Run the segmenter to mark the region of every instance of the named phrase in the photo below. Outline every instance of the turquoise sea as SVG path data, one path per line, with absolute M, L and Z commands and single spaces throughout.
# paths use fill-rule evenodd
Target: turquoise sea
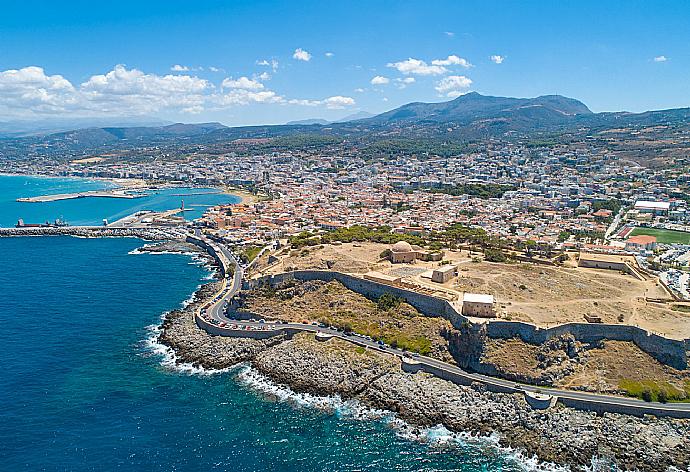
M 211 274 L 188 255 L 132 253 L 143 241 L 123 238 L 83 239 L 68 237 L 0 238 L 2 301 L 0 305 L 0 344 L 3 353 L 0 374 L 0 471 L 254 471 L 307 471 L 358 470 L 381 471 L 453 470 L 476 471 L 522 470 L 533 466 L 491 446 L 487 440 L 453 440 L 443 428 L 432 428 L 410 437 L 411 430 L 388 415 L 364 410 L 333 398 L 314 398 L 295 394 L 268 382 L 249 368 L 240 366 L 225 372 L 205 373 L 189 367 L 175 367 L 169 353 L 153 341 L 162 313 L 182 305 Z M 0 177 L 0 221 L 6 226 L 22 215 L 27 220 L 64 217 L 74 223 L 92 222 L 137 208 L 144 201 L 83 199 L 45 205 L 11 203 L 19 196 L 93 188 L 104 184 L 77 180 Z M 152 197 L 153 209 L 176 208 L 178 196 L 162 194 Z M 216 203 L 221 196 L 208 194 L 208 200 L 199 197 L 197 204 Z
M 95 197 L 35 203 L 17 202 L 17 198 L 45 195 L 71 193 L 90 190 L 97 190 L 115 187 L 109 181 L 58 177 L 52 178 L 13 176 L 0 176 L 0 226 L 14 226 L 21 217 L 27 223 L 42 223 L 60 218 L 72 225 L 101 225 L 104 218 L 112 222 L 140 210 L 161 211 L 180 207 L 183 200 L 185 208 L 184 216 L 188 219 L 194 219 L 201 216 L 205 208 L 222 203 L 239 202 L 239 197 L 224 194 L 215 189 L 207 188 L 165 188 L 147 191 L 145 196 L 134 199 L 104 198 Z

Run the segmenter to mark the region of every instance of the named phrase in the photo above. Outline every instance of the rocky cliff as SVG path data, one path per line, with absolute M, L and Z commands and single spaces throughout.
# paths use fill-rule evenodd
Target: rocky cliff
M 545 461 L 569 465 L 577 470 L 589 466 L 593 457 L 613 459 L 623 470 L 658 471 L 673 466 L 686 469 L 690 464 L 690 422 L 681 420 L 631 417 L 613 414 L 598 415 L 569 409 L 559 405 L 545 411 L 533 410 L 520 394 L 507 395 L 487 392 L 480 386 L 464 387 L 424 374 L 409 374 L 402 372 L 397 359 L 385 354 L 357 347 L 339 339 L 317 342 L 312 335 L 300 334 L 291 339 L 256 340 L 214 337 L 197 328 L 193 321 L 193 305 L 183 310 L 172 312 L 166 318 L 159 340 L 173 348 L 179 362 L 188 362 L 207 368 L 225 368 L 240 362 L 248 362 L 266 376 L 297 391 L 321 395 L 338 395 L 345 399 L 354 399 L 366 406 L 395 412 L 400 418 L 414 425 L 427 426 L 441 424 L 454 431 L 481 434 L 498 433 L 502 445 L 518 448 Z M 212 283 L 199 290 L 199 299 L 214 288 Z

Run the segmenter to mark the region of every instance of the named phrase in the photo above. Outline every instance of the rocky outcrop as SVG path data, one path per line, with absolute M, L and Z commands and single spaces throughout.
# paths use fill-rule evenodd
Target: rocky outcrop
M 268 347 L 284 341 L 284 336 L 262 340 L 257 340 L 245 338 L 232 338 L 210 335 L 206 331 L 199 329 L 194 321 L 194 312 L 200 300 L 204 300 L 218 289 L 218 283 L 210 283 L 201 287 L 195 295 L 194 302 L 185 308 L 172 311 L 166 314 L 158 341 L 172 348 L 176 355 L 177 363 L 187 363 L 209 369 L 222 369 L 236 364 L 254 359 L 257 354 Z
M 333 339 L 325 343 L 316 342 L 311 335 L 304 334 L 259 353 L 253 364 L 260 371 L 275 381 L 290 386 L 293 390 L 320 395 L 338 394 L 345 399 L 355 399 L 369 407 L 392 411 L 411 424 L 422 426 L 442 424 L 451 430 L 483 434 L 498 433 L 503 445 L 522 449 L 529 455 L 534 455 L 545 461 L 570 465 L 577 469 L 589 466 L 593 457 L 612 458 L 623 470 L 662 471 L 672 465 L 686 467 L 690 464 L 690 422 L 670 419 L 638 418 L 613 414 L 598 416 L 594 413 L 575 411 L 559 405 L 547 411 L 533 410 L 520 394 L 507 395 L 488 392 L 482 386 L 462 387 L 426 374 L 407 374 L 401 371 L 397 361 L 384 354 L 361 349 L 357 350 L 341 340 Z
M 502 445 L 521 449 L 529 456 L 535 456 L 544 461 L 571 466 L 575 470 L 584 470 L 594 457 L 612 459 L 622 470 L 658 471 L 673 466 L 684 469 L 690 466 L 690 422 L 681 420 L 632 417 L 614 414 L 599 415 L 570 409 L 558 404 L 548 410 L 533 410 L 520 394 L 500 394 L 488 392 L 480 385 L 460 386 L 423 373 L 408 374 L 401 371 L 398 359 L 382 353 L 354 346 L 338 338 L 318 343 L 311 334 L 299 334 L 290 339 L 283 337 L 261 340 L 211 336 L 196 326 L 193 316 L 196 305 L 216 290 L 216 283 L 204 285 L 197 293 L 195 302 L 184 309 L 171 312 L 166 316 L 159 339 L 176 352 L 178 362 L 184 362 L 207 368 L 221 369 L 242 362 L 249 362 L 264 375 L 297 391 L 321 395 L 338 395 L 344 399 L 353 399 L 368 407 L 392 411 L 412 425 L 427 426 L 442 424 L 452 431 L 480 434 L 497 433 Z M 547 369 L 554 355 L 577 358 L 583 354 L 580 346 L 565 338 L 545 346 L 541 362 Z
M 445 330 L 443 334 L 449 344 L 449 350 L 458 364 L 465 369 L 510 380 L 538 385 L 551 385 L 573 373 L 588 360 L 587 352 L 592 346 L 578 341 L 569 333 L 549 339 L 541 345 L 532 345 L 517 339 L 489 339 L 483 325 L 468 325 L 458 330 Z

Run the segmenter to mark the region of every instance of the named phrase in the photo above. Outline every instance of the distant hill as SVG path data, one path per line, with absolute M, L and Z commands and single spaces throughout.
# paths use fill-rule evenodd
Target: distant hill
M 348 115 L 340 119 L 335 121 L 335 123 L 343 123 L 370 118 L 376 115 L 366 111 L 360 111 L 353 114 Z
M 171 138 L 188 138 L 201 136 L 227 127 L 219 123 L 213 122 L 211 123 L 190 124 L 178 123 L 163 126 L 147 127 L 143 126 L 131 127 L 118 127 L 88 128 L 53 134 L 46 137 L 46 140 L 55 141 L 68 141 L 74 143 L 78 143 L 82 146 L 96 146 L 124 140 L 137 140 L 150 141 L 167 140 Z
M 675 143 L 678 135 L 673 129 L 690 129 L 690 108 L 651 111 L 640 113 L 618 112 L 593 113 L 581 101 L 557 95 L 523 98 L 496 97 L 469 93 L 450 101 L 435 103 L 410 103 L 376 116 L 366 117 L 366 111 L 350 115 L 337 122 L 330 122 L 320 119 L 293 121 L 286 125 L 227 127 L 219 123 L 184 124 L 179 123 L 162 126 L 121 126 L 93 127 L 51 134 L 20 137 L 0 136 L 0 155 L 25 156 L 27 151 L 58 155 L 100 152 L 111 149 L 136 149 L 142 146 L 217 145 L 225 149 L 228 142 L 242 150 L 253 148 L 257 152 L 293 149 L 317 149 L 346 142 L 372 154 L 413 153 L 421 152 L 449 154 L 461 152 L 468 144 L 486 139 L 530 139 L 536 142 L 556 142 L 563 136 L 585 138 L 606 131 L 608 136 L 631 136 L 641 127 L 658 127 L 674 138 L 668 143 Z M 655 154 L 651 151 L 643 153 L 639 149 L 653 149 L 647 142 L 643 147 L 629 145 L 629 154 L 646 158 Z M 258 139 L 262 142 L 252 144 L 244 141 Z
M 312 125 L 316 124 L 321 125 L 326 125 L 330 123 L 330 121 L 324 119 L 320 119 L 316 118 L 317 119 L 309 119 L 290 121 L 285 124 L 288 125 L 292 125 L 290 126 L 299 125 Z
M 583 103 L 577 100 L 557 95 L 542 96 L 534 98 L 516 98 L 485 96 L 475 92 L 471 92 L 450 101 L 437 103 L 411 103 L 362 121 L 369 124 L 388 125 L 435 123 L 454 123 L 460 125 L 466 125 L 474 123 L 481 123 L 485 126 L 490 123 L 503 123 L 508 129 L 523 129 L 547 126 L 573 121 L 576 116 L 593 114 Z
M 39 136 L 52 134 L 79 129 L 111 127 L 159 127 L 171 124 L 171 122 L 151 117 L 132 117 L 110 118 L 63 118 L 29 120 L 19 120 L 0 122 L 0 137 L 10 137 Z
M 291 121 L 286 123 L 286 125 L 327 125 L 335 123 L 344 123 L 373 117 L 375 115 L 371 113 L 364 111 L 360 111 L 355 113 L 348 115 L 340 119 L 334 121 L 330 121 L 323 119 L 318 118 L 314 119 L 308 119 Z

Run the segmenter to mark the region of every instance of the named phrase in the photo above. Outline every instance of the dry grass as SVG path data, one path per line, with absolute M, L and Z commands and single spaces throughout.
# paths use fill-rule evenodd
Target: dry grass
M 447 341 L 440 335 L 441 329 L 450 327 L 450 323 L 441 318 L 431 318 L 422 315 L 411 306 L 405 303 L 389 310 L 381 310 L 376 303 L 359 294 L 349 290 L 336 280 L 328 283 L 318 282 L 310 282 L 277 291 L 267 290 L 256 290 L 248 294 L 244 308 L 249 311 L 265 318 L 307 322 L 321 322 L 354 331 L 402 348 L 428 354 L 446 360 L 452 360 L 447 350 Z

